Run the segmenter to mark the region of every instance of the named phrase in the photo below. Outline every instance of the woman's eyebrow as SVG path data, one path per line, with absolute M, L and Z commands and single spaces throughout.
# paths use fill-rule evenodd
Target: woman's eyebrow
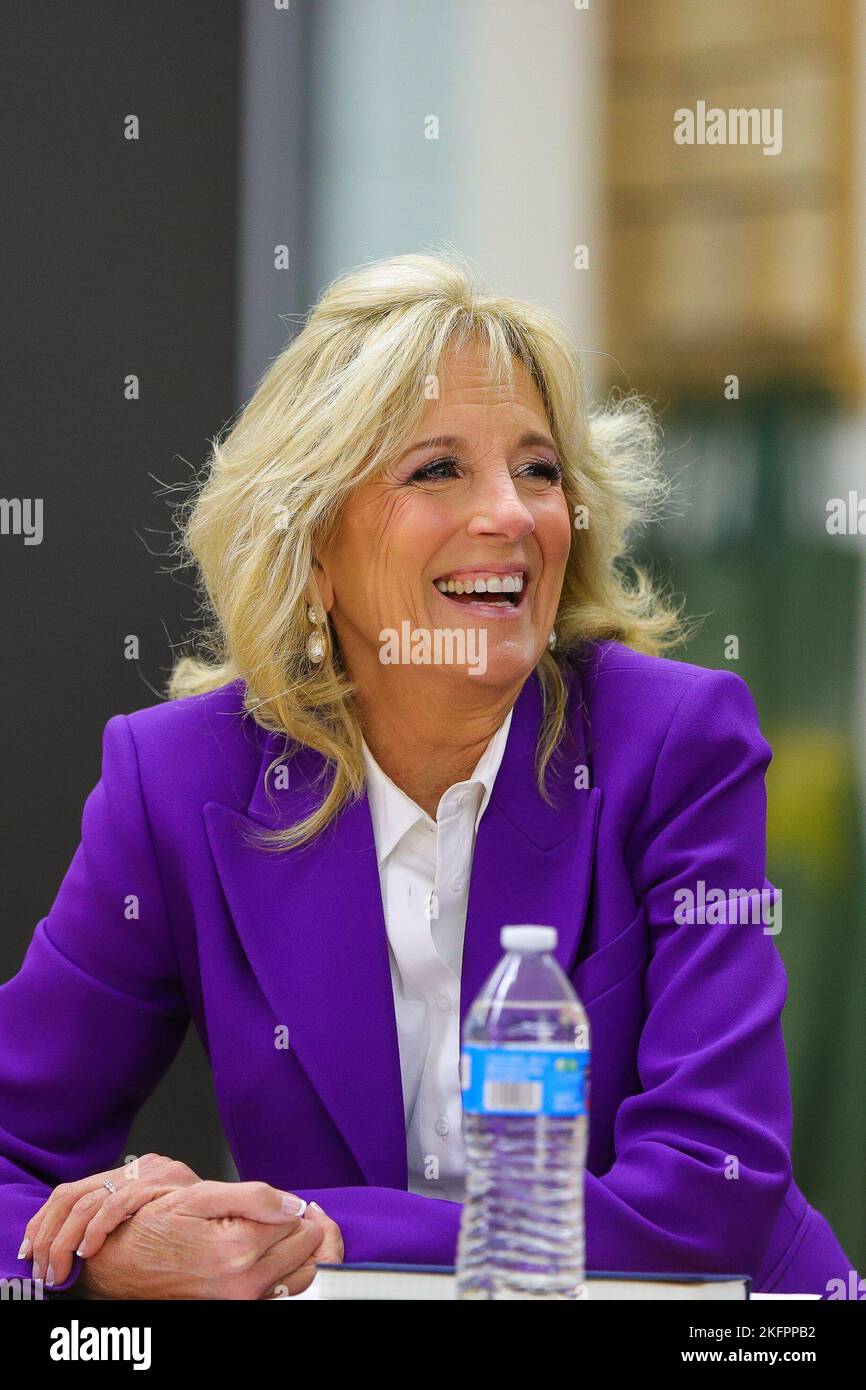
M 405 450 L 401 456 L 401 460 L 412 453 L 428 447 L 462 447 L 466 441 L 461 436 L 445 435 L 439 435 L 425 439 L 416 441 Z
M 428 447 L 463 447 L 466 442 L 462 436 L 448 435 L 439 435 L 414 442 L 400 457 L 400 461 L 412 453 Z M 554 442 L 549 436 L 535 431 L 524 432 L 517 442 L 516 447 L 520 448 L 524 447 L 541 446 L 556 449 Z

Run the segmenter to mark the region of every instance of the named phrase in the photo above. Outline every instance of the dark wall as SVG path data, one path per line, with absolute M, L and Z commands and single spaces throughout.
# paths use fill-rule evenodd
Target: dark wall
M 44 498 L 43 543 L 27 546 L 20 535 L 0 535 L 0 622 L 3 679 L 0 688 L 0 833 L 3 885 L 0 979 L 15 973 L 37 922 L 46 913 L 78 841 L 83 801 L 99 775 L 102 728 L 110 717 L 160 700 L 174 642 L 189 630 L 196 611 L 192 592 L 165 573 L 170 499 L 157 496 L 158 483 L 179 484 L 204 462 L 210 437 L 234 411 L 234 365 L 239 7 L 233 3 L 111 0 L 4 4 L 2 82 L 4 163 L 2 253 L 3 429 L 0 498 Z M 174 1067 L 137 1122 L 126 1151 L 158 1150 L 182 1157 L 207 1176 L 221 1176 L 222 1143 L 205 1056 L 192 1030 Z M 141 121 L 138 141 L 124 139 L 124 119 L 132 113 Z M 124 641 L 132 633 L 140 641 L 140 661 L 125 660 Z M 128 373 L 140 378 L 140 400 L 123 398 Z

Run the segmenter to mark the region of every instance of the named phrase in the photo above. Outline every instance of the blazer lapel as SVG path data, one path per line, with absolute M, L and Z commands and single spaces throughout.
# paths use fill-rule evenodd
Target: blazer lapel
M 539 795 L 534 771 L 535 749 L 542 717 L 542 696 L 538 678 L 534 673 L 523 686 L 515 706 L 507 745 L 488 807 L 479 825 L 471 878 L 461 980 L 461 1018 L 465 1014 L 502 955 L 499 931 L 506 924 L 534 924 L 555 926 L 559 935 L 555 954 L 566 974 L 572 971 L 585 920 L 591 881 L 601 796 L 601 790 L 575 786 L 577 768 L 587 766 L 580 681 L 576 671 L 570 674 L 567 726 L 574 731 L 574 743 L 569 742 L 568 731 L 547 768 L 546 784 L 554 801 L 550 806 Z
M 208 837 L 231 917 L 277 1023 L 289 1027 L 289 1043 L 371 1185 L 407 1187 L 404 1107 L 388 948 L 372 823 L 366 796 L 348 805 L 314 842 L 290 851 L 262 850 L 249 841 L 258 827 L 287 827 L 306 815 L 321 799 L 321 756 L 304 747 L 287 761 L 289 788 L 265 791 L 264 771 L 283 753 L 283 739 L 267 733 L 257 782 L 245 816 L 215 801 L 204 806 Z M 585 762 L 578 677 L 572 679 L 568 721 L 578 732 L 576 744 L 561 748 L 548 767 L 547 783 L 556 802 L 549 807 L 538 794 L 534 772 L 535 746 L 542 714 L 541 690 L 533 673 L 520 692 L 493 793 L 478 830 L 470 886 L 461 978 L 461 1019 L 501 956 L 499 936 L 502 925 L 522 922 L 552 925 L 558 929 L 557 958 L 569 971 L 584 927 L 601 793 L 574 787 L 576 765 Z
M 261 850 L 247 842 L 255 828 L 289 826 L 309 812 L 322 796 L 311 784 L 323 761 L 313 750 L 303 749 L 286 763 L 290 787 L 265 793 L 264 770 L 282 752 L 283 740 L 268 734 L 256 788 L 245 817 L 215 802 L 204 808 L 209 839 L 231 916 L 275 1019 L 289 1028 L 289 1043 L 371 1185 L 406 1187 L 407 1175 L 404 1108 L 387 940 L 371 819 L 366 798 L 349 805 L 313 843 L 291 851 Z

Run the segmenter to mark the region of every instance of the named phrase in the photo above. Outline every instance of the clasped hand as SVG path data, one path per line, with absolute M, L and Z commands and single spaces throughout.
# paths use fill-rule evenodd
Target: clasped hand
M 33 1279 L 42 1278 L 49 1287 L 67 1279 L 75 1252 L 85 1259 L 76 1286 L 86 1297 L 100 1299 L 261 1299 L 300 1293 L 313 1281 L 316 1261 L 341 1262 L 344 1248 L 339 1227 L 317 1206 L 262 1182 L 229 1183 L 202 1180 L 185 1164 L 150 1153 L 121 1167 L 58 1186 L 27 1224 L 19 1258 L 33 1257 Z

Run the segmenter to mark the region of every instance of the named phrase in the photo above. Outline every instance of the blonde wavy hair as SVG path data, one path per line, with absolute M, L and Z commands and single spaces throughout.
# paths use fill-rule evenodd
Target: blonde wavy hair
M 287 736 L 286 750 L 269 772 L 299 744 L 318 750 L 334 773 L 316 811 L 290 828 L 268 833 L 269 846 L 286 849 L 313 839 L 364 786 L 360 719 L 335 632 L 325 620 L 325 658 L 317 665 L 307 657 L 308 604 L 316 598 L 311 566 L 354 488 L 378 473 L 413 438 L 428 402 L 427 382 L 438 376 L 442 355 L 476 338 L 486 347 L 492 383 L 511 385 L 515 361 L 523 364 L 541 394 L 564 470 L 563 489 L 573 516 L 586 507 L 587 528 L 575 529 L 556 619 L 557 646 L 537 663 L 545 708 L 534 762 L 539 791 L 549 803 L 544 771 L 566 727 L 567 689 L 564 664 L 584 640 L 612 639 L 654 654 L 681 638 L 678 613 L 658 594 L 647 574 L 626 561 L 627 540 L 634 526 L 651 518 L 667 487 L 658 460 L 658 432 L 650 406 L 634 395 L 613 399 L 588 415 L 579 360 L 564 322 L 534 304 L 489 294 L 454 256 L 418 253 L 382 260 L 338 277 L 323 293 L 301 330 L 265 371 L 252 397 L 212 444 L 205 470 L 179 514 L 178 557 L 197 566 L 202 588 L 202 624 L 192 651 L 177 661 L 168 686 L 171 698 L 201 694 L 241 677 L 246 711 L 264 728 Z

